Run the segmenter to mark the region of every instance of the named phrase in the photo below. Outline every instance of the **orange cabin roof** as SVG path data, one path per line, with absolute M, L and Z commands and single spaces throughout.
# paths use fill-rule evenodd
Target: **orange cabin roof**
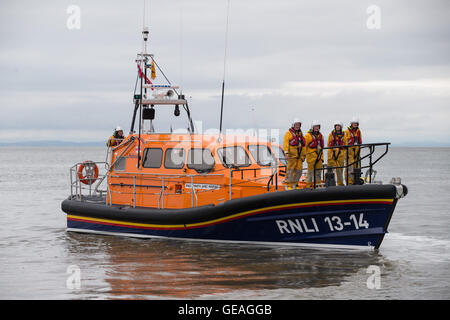
M 222 135 L 180 134 L 165 134 L 156 133 L 152 134 L 141 134 L 141 142 L 140 149 L 141 157 L 144 156 L 145 149 L 152 148 L 160 148 L 164 151 L 168 149 L 180 148 L 188 151 L 191 149 L 206 149 L 210 151 L 215 161 L 214 170 L 222 170 L 225 166 L 220 156 L 220 149 L 230 147 L 240 147 L 244 148 L 248 158 L 238 167 L 261 167 L 261 162 L 257 157 L 254 150 L 249 150 L 249 146 L 267 146 L 272 154 L 278 159 L 280 145 L 276 144 L 250 136 L 228 135 Z M 138 135 L 134 134 L 129 136 L 118 146 L 113 149 L 112 164 L 118 156 L 122 155 L 128 159 L 137 159 L 133 161 L 134 165 L 126 168 L 133 172 L 142 172 L 142 170 L 163 173 L 168 170 L 172 173 L 175 168 L 167 168 L 164 164 L 164 160 L 160 167 L 154 168 L 147 168 L 143 167 L 141 171 L 137 169 Z M 127 142 L 132 137 L 136 138 L 131 147 L 129 147 Z M 190 169 L 186 166 L 177 170 Z M 284 165 L 280 161 L 277 165 Z M 187 154 L 183 155 L 186 159 Z
M 276 170 L 281 170 L 284 164 L 279 159 L 281 146 L 252 137 L 246 136 L 183 134 L 155 134 L 141 134 L 141 143 L 139 147 L 137 134 L 130 135 L 118 146 L 112 149 L 111 166 L 108 182 L 111 192 L 111 203 L 137 206 L 167 208 L 182 208 L 197 205 L 218 204 L 226 200 L 259 194 L 267 191 L 268 183 L 270 190 L 282 189 L 282 181 L 275 183 L 270 179 Z M 138 169 L 138 149 L 141 161 Z

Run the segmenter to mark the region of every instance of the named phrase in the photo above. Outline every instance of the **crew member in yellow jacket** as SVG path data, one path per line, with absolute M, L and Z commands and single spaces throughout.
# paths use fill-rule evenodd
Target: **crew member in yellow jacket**
M 346 168 L 346 177 L 348 177 L 347 185 L 354 184 L 354 175 L 353 177 L 354 168 L 360 168 L 360 147 L 353 147 L 348 149 L 348 155 L 346 158 L 348 169 L 348 174 Z M 344 141 L 345 145 L 353 146 L 362 144 L 362 139 L 361 132 L 359 128 L 359 121 L 357 118 L 353 118 L 350 123 L 350 125 L 345 132 L 344 137 Z
M 339 147 L 344 145 L 344 136 L 343 125 L 340 121 L 335 121 L 333 130 L 329 135 L 327 145 L 329 147 L 338 147 L 338 148 L 328 149 L 327 152 L 327 163 L 328 167 L 343 167 L 341 168 L 335 168 L 334 171 L 336 175 L 337 185 L 340 186 L 344 185 L 343 180 L 343 169 L 345 162 L 346 156 L 344 147 Z
M 285 182 L 287 185 L 287 189 L 290 190 L 297 188 L 297 185 L 302 173 L 303 162 L 305 159 L 305 140 L 302 133 L 301 129 L 301 123 L 298 119 L 294 119 L 291 128 L 285 133 L 283 146 L 287 162 L 286 177 Z
M 311 128 L 305 136 L 306 154 L 306 161 L 308 166 L 307 183 L 307 187 L 311 188 L 313 184 L 318 185 L 321 181 L 321 176 L 323 164 L 323 154 L 324 140 L 323 136 L 320 132 L 320 123 L 317 121 L 313 121 Z M 315 172 L 315 178 L 314 175 L 314 169 L 316 169 Z
M 108 147 L 113 147 L 117 146 L 121 143 L 122 143 L 125 138 L 123 135 L 123 131 L 121 127 L 116 127 L 114 132 L 112 136 L 108 139 L 107 144 Z

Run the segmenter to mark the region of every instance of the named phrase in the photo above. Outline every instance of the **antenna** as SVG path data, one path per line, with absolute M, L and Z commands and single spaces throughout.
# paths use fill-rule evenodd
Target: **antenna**
M 224 58 L 223 77 L 222 87 L 221 104 L 220 123 L 220 127 L 219 132 L 221 135 L 222 131 L 223 109 L 224 98 L 225 78 L 226 64 L 227 44 L 228 34 L 229 14 L 230 0 L 228 0 L 227 9 L 226 29 L 225 35 L 225 39 Z
M 142 28 L 143 44 L 142 53 L 140 61 L 140 70 L 144 70 L 144 75 L 140 74 L 140 84 L 139 107 L 139 121 L 138 144 L 138 154 L 137 167 L 140 171 L 141 158 L 140 154 L 141 144 L 141 139 L 143 116 L 143 102 L 142 104 L 143 96 L 143 78 L 147 79 L 147 70 L 146 66 L 148 58 L 146 57 L 147 51 L 147 42 L 149 34 L 148 26 L 146 28 L 146 14 L 145 16 L 146 11 L 145 6 L 147 1 L 145 0 L 143 2 L 143 30 Z M 145 87 L 144 91 L 146 95 L 147 90 Z
M 180 87 L 183 88 L 183 6 L 181 3 L 180 14 Z M 183 93 L 181 92 L 180 92 L 181 94 Z
M 146 0 L 143 0 L 143 29 L 145 26 L 145 10 Z

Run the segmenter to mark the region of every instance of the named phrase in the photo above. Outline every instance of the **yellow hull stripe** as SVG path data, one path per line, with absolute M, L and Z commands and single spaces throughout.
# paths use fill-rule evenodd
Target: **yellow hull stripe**
M 294 208 L 310 206 L 325 205 L 354 204 L 371 203 L 392 204 L 393 199 L 359 199 L 355 200 L 338 200 L 300 203 L 280 205 L 246 211 L 228 216 L 203 222 L 190 224 L 163 225 L 136 223 L 114 220 L 93 218 L 73 215 L 68 214 L 66 218 L 73 220 L 81 220 L 90 222 L 94 222 L 110 224 L 114 224 L 133 227 L 153 228 L 160 229 L 180 229 L 205 226 L 205 225 L 216 224 L 228 220 L 232 220 L 242 216 L 251 215 L 255 213 L 272 211 L 277 209 Z

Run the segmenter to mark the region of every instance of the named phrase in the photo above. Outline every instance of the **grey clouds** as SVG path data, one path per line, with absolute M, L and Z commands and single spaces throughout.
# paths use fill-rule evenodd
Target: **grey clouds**
M 284 132 L 293 117 L 302 119 L 304 132 L 315 118 L 323 122 L 323 133 L 328 133 L 334 120 L 348 121 L 353 116 L 359 117 L 366 142 L 389 141 L 399 144 L 410 143 L 412 138 L 421 145 L 450 142 L 450 96 L 450 3 L 446 1 L 231 1 L 229 23 L 224 121 L 225 128 L 277 128 Z M 2 1 L 0 9 L 0 111 L 0 132 L 5 140 L 38 140 L 96 141 L 106 139 L 117 124 L 128 130 L 132 111 L 131 99 L 136 77 L 135 54 L 141 49 L 142 1 Z M 190 99 L 194 119 L 203 121 L 203 127 L 218 127 L 225 36 L 226 0 L 216 1 L 147 1 L 147 13 L 150 30 L 150 50 L 171 80 L 183 86 L 183 91 Z M 369 30 L 365 24 L 369 16 L 365 9 L 375 4 L 381 9 L 381 30 Z M 69 30 L 66 25 L 69 15 L 65 10 L 72 4 L 81 8 L 81 30 Z M 166 131 L 170 127 L 169 112 L 161 111 L 157 128 Z M 185 125 L 179 120 L 172 127 Z

